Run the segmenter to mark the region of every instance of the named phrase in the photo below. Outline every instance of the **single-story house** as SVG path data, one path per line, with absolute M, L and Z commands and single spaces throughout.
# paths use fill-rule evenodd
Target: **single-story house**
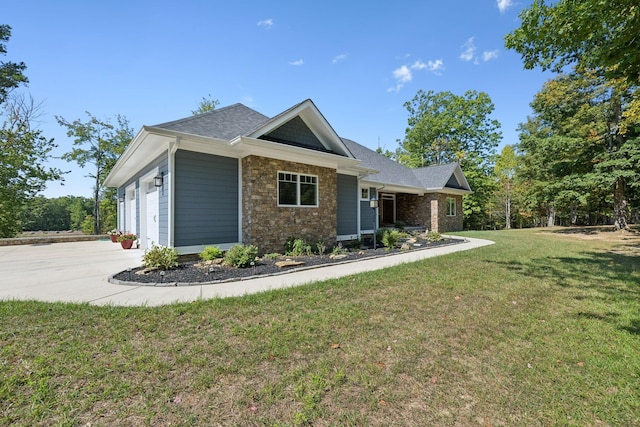
M 105 179 L 105 186 L 118 188 L 118 229 L 138 234 L 143 248 L 159 245 L 174 247 L 181 253 L 197 253 L 207 246 L 215 245 L 225 249 L 239 243 L 256 245 L 261 253 L 282 252 L 288 237 L 303 238 L 311 243 L 322 239 L 329 248 L 341 241 L 358 239 L 379 227 L 403 223 L 408 226 L 420 226 L 440 233 L 462 229 L 462 196 L 472 192 L 459 165 L 452 164 L 410 169 L 354 141 L 340 137 L 311 100 L 306 100 L 271 118 L 241 104 L 237 104 L 154 126 L 143 126 Z M 370 207 L 371 198 L 377 198 L 379 208 L 374 210 Z

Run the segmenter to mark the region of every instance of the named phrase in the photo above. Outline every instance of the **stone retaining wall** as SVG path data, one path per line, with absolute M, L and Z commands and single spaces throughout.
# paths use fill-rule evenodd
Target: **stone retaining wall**
M 43 244 L 86 241 L 104 240 L 108 239 L 108 236 L 102 235 L 49 235 L 45 236 L 11 238 L 0 239 L 0 246 L 26 245 Z

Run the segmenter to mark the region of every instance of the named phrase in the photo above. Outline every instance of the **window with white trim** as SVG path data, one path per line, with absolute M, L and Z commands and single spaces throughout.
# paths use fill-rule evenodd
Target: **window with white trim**
M 369 200 L 369 189 L 368 187 L 365 187 L 361 188 L 361 200 Z
M 447 216 L 456 216 L 456 199 L 454 198 L 448 198 L 446 199 L 447 207 Z
M 278 206 L 301 206 L 318 207 L 318 180 L 317 176 L 311 175 L 301 174 L 286 172 L 278 172 Z

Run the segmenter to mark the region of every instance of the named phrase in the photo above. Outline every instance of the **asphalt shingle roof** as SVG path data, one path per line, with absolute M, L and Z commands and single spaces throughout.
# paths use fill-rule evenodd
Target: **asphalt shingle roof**
M 230 141 L 237 137 L 246 135 L 270 121 L 270 118 L 242 104 L 238 103 L 202 114 L 192 116 L 177 120 L 156 125 L 154 127 L 195 135 L 225 140 Z
M 156 125 L 154 127 L 200 136 L 230 141 L 239 136 L 245 136 L 275 120 L 300 105 L 298 104 L 272 118 L 266 116 L 242 104 L 238 103 L 202 114 L 187 117 L 177 120 Z M 427 189 L 432 188 L 444 188 L 458 165 L 454 163 L 445 165 L 432 166 L 415 169 L 408 168 L 350 139 L 341 138 L 347 148 L 355 158 L 360 160 L 363 167 L 380 171 L 367 177 L 367 181 L 378 182 L 385 184 Z
M 437 165 L 413 169 L 410 169 L 414 174 L 426 188 L 443 188 L 447 185 L 457 166 L 457 163 L 449 163 L 451 164 Z M 459 184 L 453 188 L 462 188 Z
M 422 188 L 423 186 L 417 177 L 406 167 L 368 148 L 348 139 L 342 138 L 342 140 L 355 157 L 361 161 L 361 166 L 379 171 L 378 173 L 367 176 L 367 180 L 381 183 Z

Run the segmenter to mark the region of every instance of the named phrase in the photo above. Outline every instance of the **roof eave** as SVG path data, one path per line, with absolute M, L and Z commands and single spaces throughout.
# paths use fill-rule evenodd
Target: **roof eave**
M 246 157 L 251 155 L 313 165 L 338 169 L 349 169 L 357 172 L 361 172 L 363 168 L 359 166 L 360 160 L 336 154 L 312 150 L 305 148 L 287 145 L 275 142 L 243 136 L 234 139 L 230 142 L 230 146 L 234 148 L 240 157 Z

